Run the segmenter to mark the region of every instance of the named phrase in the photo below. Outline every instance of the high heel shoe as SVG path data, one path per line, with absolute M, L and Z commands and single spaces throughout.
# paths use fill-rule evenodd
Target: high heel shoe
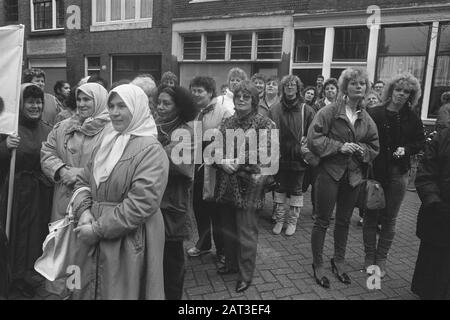
M 331 265 L 333 274 L 335 274 L 339 281 L 343 283 L 348 285 L 351 284 L 351 280 L 347 273 L 344 272 L 340 274 L 333 258 L 331 260 Z
M 325 288 L 330 288 L 330 284 L 329 280 L 326 276 L 322 276 L 322 278 L 320 279 L 317 278 L 316 273 L 315 267 L 313 263 L 312 265 L 313 273 L 317 284 Z

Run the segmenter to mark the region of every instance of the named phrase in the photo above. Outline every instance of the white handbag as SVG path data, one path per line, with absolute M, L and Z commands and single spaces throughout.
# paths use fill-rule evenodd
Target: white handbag
M 54 281 L 67 276 L 67 268 L 75 263 L 75 254 L 76 250 L 69 250 L 78 246 L 78 239 L 73 231 L 77 226 L 73 212 L 73 202 L 80 192 L 85 191 L 90 191 L 90 188 L 86 187 L 82 187 L 75 191 L 68 205 L 65 217 L 49 224 L 49 232 L 43 244 L 43 254 L 36 261 L 33 268 L 40 274 L 50 281 Z

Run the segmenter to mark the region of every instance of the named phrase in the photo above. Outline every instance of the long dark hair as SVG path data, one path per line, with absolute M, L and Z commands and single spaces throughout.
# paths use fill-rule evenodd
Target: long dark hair
M 174 103 L 177 110 L 178 115 L 184 122 L 188 122 L 194 120 L 199 112 L 197 107 L 189 90 L 179 86 L 175 86 L 173 87 L 165 85 L 161 85 L 158 89 L 157 98 L 162 93 L 167 93 L 172 99 Z
M 4 106 L 4 102 L 1 96 L 0 98 L 0 116 L 3 112 L 5 107 Z

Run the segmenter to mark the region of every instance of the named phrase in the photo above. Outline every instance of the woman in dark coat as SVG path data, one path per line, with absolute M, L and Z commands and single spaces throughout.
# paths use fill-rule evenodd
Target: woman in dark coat
M 12 275 L 12 287 L 28 298 L 34 296 L 34 289 L 28 281 L 36 259 L 42 254 L 42 244 L 48 232 L 48 223 L 50 219 L 52 196 L 52 183 L 43 175 L 40 164 L 40 151 L 42 143 L 52 129 L 41 121 L 44 97 L 43 91 L 34 84 L 22 84 L 21 95 L 18 134 L 0 138 L 0 168 L 9 168 L 11 151 L 16 148 L 16 163 L 14 183 L 14 196 L 13 201 L 8 254 Z M 0 216 L 2 221 L 1 225 L 6 225 L 6 212 L 7 208 L 9 179 L 5 178 L 1 186 L 0 199 Z
M 286 229 L 285 234 L 290 237 L 295 233 L 297 224 L 303 204 L 302 184 L 304 175 L 307 168 L 307 164 L 301 151 L 301 147 L 305 142 L 308 129 L 314 117 L 315 112 L 310 106 L 305 103 L 302 94 L 303 84 L 297 76 L 291 75 L 286 75 L 281 82 L 281 101 L 270 109 L 268 116 L 276 125 L 279 130 L 280 141 L 282 141 L 280 148 L 280 166 L 279 171 L 276 176 L 277 185 L 275 189 L 274 200 L 275 206 L 274 215 L 276 223 L 272 231 L 275 234 L 280 234 L 286 223 Z M 289 205 L 289 211 L 285 212 L 285 205 L 286 199 Z
M 410 167 L 410 156 L 416 155 L 423 149 L 425 139 L 422 121 L 412 110 L 417 103 L 421 95 L 420 83 L 412 74 L 406 73 L 395 77 L 386 85 L 383 98 L 384 104 L 367 109 L 377 126 L 380 142 L 380 153 L 373 163 L 374 178 L 382 184 L 385 193 L 386 207 L 382 210 L 366 210 L 363 225 L 363 234 L 365 253 L 364 267 L 366 268 L 372 265 L 376 265 L 380 268 L 382 278 L 386 272 L 386 260 L 395 235 L 396 220 L 405 194 L 408 181 L 408 171 Z M 380 217 L 381 229 L 378 243 L 376 238 L 378 221 Z
M 411 290 L 422 299 L 441 299 L 450 300 L 450 129 L 447 128 L 438 133 L 430 143 L 426 146 L 424 155 L 419 166 L 415 182 L 418 193 L 422 202 L 417 221 L 417 235 L 421 241 L 413 278 Z
M 264 184 L 269 168 L 274 163 L 261 164 L 261 151 L 266 148 L 270 151 L 272 158 L 275 152 L 270 135 L 276 124 L 268 118 L 258 113 L 259 98 L 257 88 L 249 81 L 245 80 L 235 87 L 234 94 L 234 102 L 236 113 L 223 121 L 220 130 L 223 140 L 224 151 L 223 155 L 225 159 L 218 165 L 220 169 L 217 173 L 216 180 L 215 198 L 220 205 L 220 214 L 222 218 L 224 231 L 225 265 L 217 270 L 220 275 L 239 273 L 239 279 L 236 286 L 236 292 L 244 292 L 250 285 L 254 274 L 258 237 L 258 216 L 264 205 Z M 239 145 L 232 145 L 227 139 L 230 132 L 239 136 L 239 132 L 247 134 L 244 139 L 237 139 Z M 253 131 L 255 139 L 249 139 Z M 267 140 L 264 140 L 263 134 L 267 134 Z M 249 141 L 253 140 L 254 145 Z
M 179 86 L 161 86 L 158 91 L 158 101 L 156 111 L 158 116 L 156 120 L 158 131 L 158 139 L 166 152 L 170 162 L 168 182 L 161 203 L 161 208 L 165 225 L 164 273 L 164 286 L 167 300 L 182 300 L 185 269 L 184 240 L 189 240 L 192 235 L 193 224 L 192 200 L 194 177 L 193 146 L 193 128 L 187 123 L 195 119 L 197 112 L 197 108 L 189 91 Z M 172 150 L 177 148 L 183 143 L 183 154 L 176 153 L 181 159 L 173 159 Z M 175 130 L 183 135 L 183 142 L 170 139 Z M 180 160 L 189 156 L 192 161 L 185 162 Z M 190 142 L 184 140 L 190 138 Z

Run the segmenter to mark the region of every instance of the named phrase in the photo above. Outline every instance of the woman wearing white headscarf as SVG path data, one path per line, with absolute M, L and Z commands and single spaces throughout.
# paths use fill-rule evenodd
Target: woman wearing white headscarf
M 164 299 L 163 261 L 164 245 L 164 223 L 160 208 L 160 204 L 168 180 L 169 161 L 163 148 L 158 141 L 156 125 L 149 111 L 147 96 L 139 87 L 129 84 L 116 87 L 110 93 L 108 99 L 108 108 L 112 123 L 106 127 L 102 143 L 95 148 L 91 160 L 77 182 L 76 188 L 89 187 L 91 191 L 82 191 L 74 202 L 75 214 L 79 219 L 78 226 L 75 231 L 84 243 L 93 247 L 95 253 L 89 257 L 88 264 L 81 269 L 81 289 L 74 292 L 74 299 Z
M 44 173 L 50 179 L 55 182 L 51 221 L 55 221 L 64 217 L 78 174 L 83 171 L 92 154 L 94 147 L 101 138 L 105 125 L 110 122 L 109 115 L 106 109 L 108 92 L 102 86 L 96 83 L 87 83 L 79 87 L 76 91 L 77 109 L 77 113 L 70 118 L 56 124 L 48 137 L 46 142 L 43 143 L 41 151 L 41 166 Z M 47 282 L 47 290 L 53 293 L 63 295 L 65 288 L 65 281 L 57 281 L 51 284 Z

